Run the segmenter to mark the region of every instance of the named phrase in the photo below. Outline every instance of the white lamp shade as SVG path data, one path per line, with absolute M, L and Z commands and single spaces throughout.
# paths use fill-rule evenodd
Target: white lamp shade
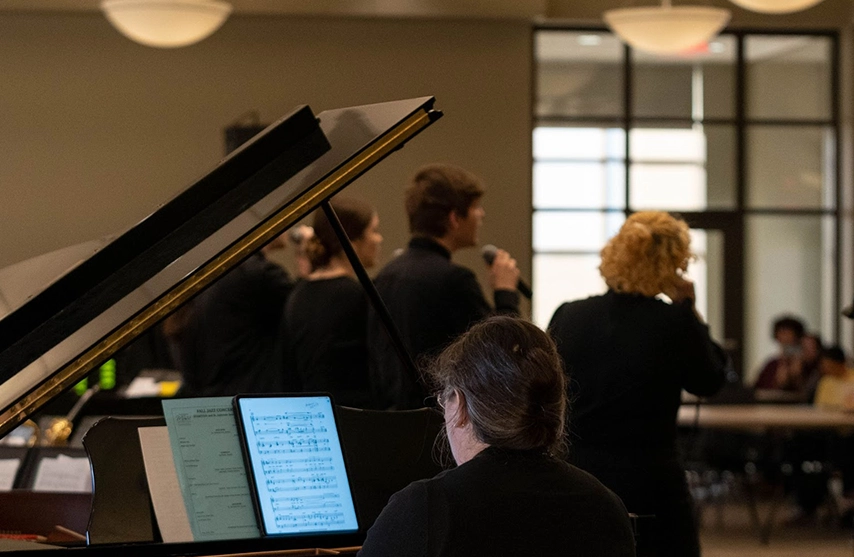
M 215 0 L 104 0 L 101 4 L 101 8 L 109 22 L 124 35 L 134 41 L 144 45 L 161 48 L 173 48 L 186 46 L 200 41 L 214 33 L 225 21 L 233 8 L 226 2 Z
M 642 7 L 615 9 L 604 12 L 603 17 L 608 26 L 624 41 L 634 48 L 648 52 L 659 54 L 673 54 L 686 51 L 708 41 L 723 29 L 730 19 L 730 12 L 724 9 L 695 6 L 680 6 L 676 7 L 663 6 L 659 7 Z
M 818 4 L 823 0 L 730 0 L 735 4 L 748 10 L 764 13 L 791 13 L 806 9 Z

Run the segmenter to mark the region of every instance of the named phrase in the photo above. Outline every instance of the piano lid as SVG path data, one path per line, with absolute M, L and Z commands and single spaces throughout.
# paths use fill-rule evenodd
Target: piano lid
M 315 118 L 308 106 L 296 109 L 219 163 L 214 169 L 132 228 L 116 236 L 80 244 L 0 270 L 0 438 L 53 398 L 74 385 L 91 370 L 300 219 L 440 117 L 441 113 L 433 110 L 432 97 L 324 111 Z

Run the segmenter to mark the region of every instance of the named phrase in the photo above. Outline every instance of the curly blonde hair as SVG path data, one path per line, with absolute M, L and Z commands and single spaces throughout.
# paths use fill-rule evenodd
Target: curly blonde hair
M 633 213 L 625 222 L 618 233 L 608 242 L 601 252 L 600 272 L 608 287 L 616 292 L 641 294 L 647 296 L 655 296 L 668 290 L 678 282 L 680 271 L 685 271 L 691 258 L 689 227 L 685 221 L 676 218 L 665 212 L 655 211 Z

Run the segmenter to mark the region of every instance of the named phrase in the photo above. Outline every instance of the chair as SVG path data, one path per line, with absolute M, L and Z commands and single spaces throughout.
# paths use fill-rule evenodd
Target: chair
M 358 516 L 361 528 L 366 531 L 374 522 L 392 495 L 414 481 L 432 477 L 443 469 L 433 457 L 433 449 L 437 434 L 444 427 L 442 417 L 435 411 L 427 408 L 404 411 L 382 411 L 364 410 L 338 406 L 339 432 L 347 463 Z

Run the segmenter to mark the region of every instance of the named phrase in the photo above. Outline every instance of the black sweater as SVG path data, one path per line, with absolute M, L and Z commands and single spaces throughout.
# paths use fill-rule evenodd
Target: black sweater
M 359 555 L 363 557 L 466 556 L 570 555 L 576 557 L 626 557 L 634 555 L 634 542 L 627 512 L 618 498 L 588 473 L 544 454 L 488 448 L 467 463 L 429 479 L 415 482 L 393 496 L 369 532 Z
M 573 445 L 590 446 L 615 450 L 641 448 L 662 452 L 675 452 L 676 420 L 682 389 L 701 396 L 714 394 L 723 385 L 725 360 L 724 352 L 710 339 L 707 327 L 696 317 L 690 303 L 667 304 L 659 299 L 610 291 L 603 295 L 564 304 L 554 313 L 549 328 L 566 366 L 572 412 L 570 441 Z
M 452 262 L 450 252 L 429 238 L 413 238 L 405 252 L 388 263 L 375 278 L 376 288 L 387 306 L 409 352 L 415 360 L 436 355 L 443 348 L 475 323 L 494 313 L 518 314 L 519 299 L 517 292 L 500 290 L 494 293 L 495 310 L 487 301 L 473 271 Z M 372 377 L 384 405 L 400 409 L 421 407 L 427 392 L 423 384 L 406 372 L 391 344 L 384 327 L 375 313 L 371 311 L 369 323 L 371 369 Z
M 368 301 L 360 284 L 347 276 L 328 279 L 298 282 L 286 304 L 282 335 L 285 341 L 285 374 L 298 390 L 331 392 L 336 403 L 361 408 L 371 407 L 369 382 L 367 372 L 367 321 Z

